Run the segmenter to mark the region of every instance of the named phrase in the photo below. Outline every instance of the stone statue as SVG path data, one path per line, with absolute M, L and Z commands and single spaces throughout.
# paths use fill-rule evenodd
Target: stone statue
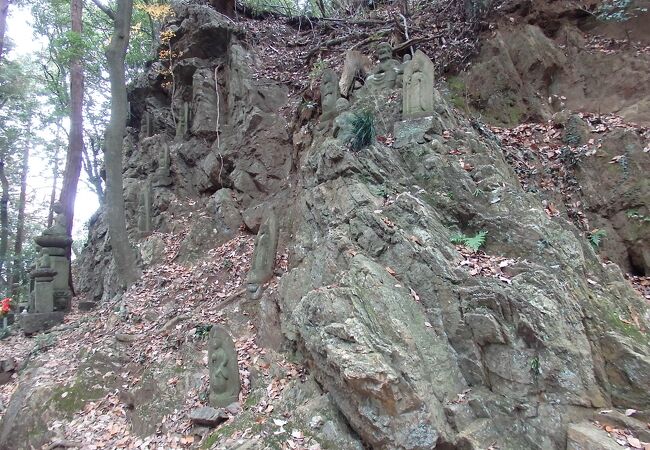
M 337 116 L 336 117 L 333 124 L 333 137 L 344 143 L 350 142 L 353 136 L 352 123 L 355 115 L 349 111 L 349 101 L 343 98 L 339 98 L 336 103 Z
M 251 267 L 246 277 L 247 288 L 250 298 L 255 300 L 261 297 L 263 290 L 263 285 L 272 278 L 278 242 L 279 231 L 277 218 L 275 212 L 271 210 L 267 218 L 261 225 L 256 238 L 255 247 L 252 258 Z
M 400 69 L 400 63 L 396 60 L 392 58 L 392 48 L 390 44 L 386 43 L 380 43 L 377 49 L 377 56 L 380 62 L 372 71 L 370 75 L 366 78 L 365 87 L 369 92 L 377 92 L 383 90 L 392 89 L 396 86 L 396 82 Z
M 421 51 L 417 49 L 412 61 L 408 63 L 404 71 L 403 81 L 404 85 L 403 90 L 403 118 L 415 118 L 429 116 L 434 112 L 434 63 Z
M 336 114 L 336 103 L 339 97 L 338 75 L 333 71 L 328 69 L 323 72 L 320 91 L 321 91 L 321 105 L 322 111 L 321 120 L 331 120 Z
M 240 389 L 241 389 L 238 365 L 237 354 L 232 338 L 226 329 L 220 325 L 214 325 L 209 333 L 208 354 L 209 382 L 209 402 L 212 407 L 226 407 L 235 402 L 238 402 Z
M 192 79 L 192 90 L 193 94 L 192 109 L 194 111 L 191 129 L 193 135 L 207 137 L 216 135 L 217 132 L 218 102 L 217 94 L 215 89 L 214 71 L 206 68 L 196 70 Z M 223 125 L 223 119 L 220 125 Z
M 43 231 L 42 235 L 53 236 L 67 236 L 67 219 L 64 213 L 63 209 L 63 205 L 59 202 L 55 202 L 52 207 L 53 211 L 55 214 L 52 226 Z
M 180 112 L 178 119 L 177 117 L 176 137 L 181 138 L 185 136 L 189 129 L 190 113 L 190 106 L 188 102 L 183 102 Z
M 153 119 L 152 115 L 149 111 L 145 111 L 144 116 L 144 130 L 145 137 L 150 137 L 154 135 Z
M 145 182 L 143 188 L 139 194 L 138 223 L 138 230 L 143 237 L 152 233 L 152 203 L 151 186 L 149 182 Z
M 158 163 L 158 167 L 153 177 L 154 181 L 153 186 L 170 186 L 173 182 L 170 173 L 171 161 L 170 154 L 170 150 L 169 146 L 167 142 L 163 142 L 160 149 L 160 153 Z

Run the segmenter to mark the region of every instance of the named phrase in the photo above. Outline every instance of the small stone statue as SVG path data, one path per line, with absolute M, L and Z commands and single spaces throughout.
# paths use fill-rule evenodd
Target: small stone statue
M 187 133 L 189 129 L 190 113 L 190 106 L 188 102 L 183 102 L 180 113 L 179 117 L 177 119 L 176 137 L 180 138 L 184 137 Z
M 52 207 L 53 211 L 55 214 L 52 226 L 43 231 L 42 235 L 57 236 L 67 236 L 67 219 L 63 211 L 63 205 L 59 202 L 55 202 Z
M 233 403 L 238 402 L 240 389 L 241 388 L 239 374 L 237 354 L 232 338 L 226 329 L 220 325 L 214 325 L 209 333 L 208 354 L 208 362 L 210 383 L 209 388 L 209 401 L 211 406 L 216 407 L 226 407 Z
M 171 160 L 170 153 L 170 149 L 168 143 L 164 142 L 161 146 L 160 150 L 160 154 L 158 162 L 158 167 L 154 175 L 154 186 L 168 186 L 172 184 L 172 179 L 170 174 Z
M 403 90 L 403 118 L 415 118 L 429 116 L 434 112 L 434 64 L 422 51 L 417 50 L 412 61 L 408 63 L 404 71 L 403 81 L 404 85 Z
M 400 63 L 396 60 L 392 58 L 392 48 L 390 44 L 386 43 L 380 43 L 377 49 L 377 55 L 380 62 L 372 71 L 370 75 L 366 78 L 365 85 L 370 92 L 377 92 L 383 90 L 395 88 L 397 78 L 400 71 Z
M 256 300 L 260 298 L 263 292 L 263 285 L 272 278 L 278 242 L 279 230 L 277 218 L 275 212 L 271 210 L 268 216 L 259 229 L 256 240 L 250 269 L 246 277 L 247 289 L 251 299 Z
M 147 236 L 151 234 L 152 230 L 152 205 L 151 186 L 149 182 L 145 182 L 142 190 L 139 195 L 138 222 L 138 230 L 142 236 Z
M 331 120 L 336 114 L 336 103 L 339 97 L 339 90 L 338 75 L 333 71 L 328 69 L 323 72 L 321 84 L 321 105 L 322 111 L 321 120 Z

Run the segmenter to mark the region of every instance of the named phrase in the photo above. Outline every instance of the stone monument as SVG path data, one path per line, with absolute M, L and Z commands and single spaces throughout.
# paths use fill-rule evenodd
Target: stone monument
M 152 198 L 151 185 L 149 181 L 145 181 L 142 189 L 139 194 L 138 219 L 138 230 L 142 238 L 148 236 L 153 232 L 152 219 Z
M 411 62 L 407 64 L 404 70 L 403 81 L 403 108 L 402 110 L 403 118 L 418 118 L 432 115 L 434 111 L 434 64 L 422 51 L 417 50 Z
M 392 58 L 392 48 L 390 44 L 386 43 L 380 43 L 377 49 L 377 56 L 380 62 L 371 72 L 365 81 L 365 88 L 368 92 L 375 93 L 383 90 L 387 90 L 395 88 L 398 76 L 401 70 L 401 66 L 400 62 Z
M 209 333 L 208 352 L 209 384 L 209 402 L 212 407 L 226 407 L 233 403 L 238 402 L 240 389 L 241 389 L 238 365 L 237 354 L 232 338 L 226 329 L 220 325 L 214 325 Z
M 337 73 L 330 69 L 326 69 L 323 73 L 321 83 L 321 105 L 322 111 L 321 120 L 330 120 L 336 116 L 336 103 L 339 97 L 339 86 Z
M 277 219 L 275 213 L 272 209 L 267 218 L 261 225 L 257 235 L 252 260 L 251 267 L 247 275 L 246 282 L 250 298 L 256 300 L 261 297 L 263 290 L 263 285 L 272 278 L 278 242 L 278 237 L 279 231 Z
M 207 68 L 196 70 L 193 76 L 192 83 L 193 104 L 191 109 L 194 111 L 191 129 L 193 135 L 206 137 L 215 136 L 217 132 L 218 104 L 219 103 L 215 86 L 214 71 Z M 222 117 L 221 126 L 224 122 Z
M 53 205 L 53 209 L 56 214 L 52 226 L 48 228 L 39 236 L 35 237 L 35 242 L 40 248 L 40 255 L 36 263 L 36 267 L 30 274 L 33 284 L 28 312 L 22 316 L 21 325 L 25 334 L 32 334 L 46 329 L 58 323 L 62 322 L 65 312 L 70 310 L 71 306 L 72 291 L 69 286 L 70 268 L 70 262 L 68 258 L 68 249 L 72 243 L 72 239 L 67 236 L 67 219 L 63 212 L 63 206 L 58 202 Z
M 173 182 L 170 173 L 171 163 L 169 143 L 163 142 L 160 149 L 160 154 L 158 160 L 158 167 L 156 171 L 153 176 L 153 187 L 159 187 L 170 186 Z
M 145 111 L 144 113 L 143 122 L 143 130 L 145 137 L 152 137 L 154 133 L 153 119 L 152 115 L 149 111 Z
M 176 132 L 176 138 L 183 138 L 187 133 L 189 129 L 190 115 L 190 106 L 188 102 L 183 102 L 180 111 L 178 119 L 177 117 Z

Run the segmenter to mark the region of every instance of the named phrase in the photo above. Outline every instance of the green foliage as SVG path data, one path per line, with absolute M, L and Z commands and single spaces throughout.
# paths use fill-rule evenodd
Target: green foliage
M 197 324 L 195 328 L 195 338 L 200 339 L 205 339 L 208 335 L 212 327 L 212 324 Z
M 351 124 L 352 134 L 352 138 L 350 144 L 350 149 L 357 151 L 371 145 L 375 138 L 375 130 L 374 117 L 371 111 L 367 110 L 364 110 L 354 113 Z
M 451 237 L 451 242 L 456 245 L 463 245 L 469 248 L 476 253 L 486 242 L 487 231 L 481 230 L 475 236 L 469 237 L 461 233 L 456 234 Z
M 535 357 L 531 359 L 530 366 L 531 371 L 534 377 L 536 377 L 542 374 L 541 366 L 538 355 L 537 357 L 536 355 Z
M 588 239 L 590 243 L 594 248 L 598 248 L 599 247 L 601 243 L 603 238 L 607 235 L 606 231 L 601 229 L 596 229 L 594 230 L 588 234 Z

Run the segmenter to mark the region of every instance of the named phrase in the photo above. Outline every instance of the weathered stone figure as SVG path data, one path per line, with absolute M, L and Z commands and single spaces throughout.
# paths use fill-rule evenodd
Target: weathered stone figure
M 336 114 L 336 103 L 339 97 L 338 75 L 333 71 L 328 69 L 323 72 L 321 84 L 321 104 L 322 112 L 321 119 L 326 120 L 332 119 Z
M 146 236 L 152 233 L 152 204 L 151 185 L 147 180 L 144 185 L 139 195 L 138 222 L 138 230 L 142 236 Z
M 263 285 L 273 277 L 273 272 L 278 242 L 278 235 L 279 231 L 278 227 L 277 218 L 274 211 L 271 211 L 266 219 L 262 224 L 258 232 L 250 270 L 247 276 L 247 289 L 251 298 L 256 300 L 260 298 L 263 291 Z
M 422 51 L 417 50 L 412 61 L 406 65 L 403 78 L 403 118 L 414 118 L 428 116 L 434 112 L 434 64 Z
M 366 78 L 365 85 L 366 89 L 370 92 L 377 92 L 383 90 L 395 88 L 397 78 L 400 71 L 400 62 L 392 58 L 392 48 L 390 44 L 386 43 L 380 43 L 377 49 L 377 56 L 380 62 L 372 71 L 370 75 Z
M 153 136 L 154 130 L 153 123 L 153 119 L 152 115 L 149 111 L 145 111 L 143 119 L 144 123 L 144 125 L 143 132 L 144 130 L 145 137 L 149 137 Z
M 67 236 L 67 219 L 63 211 L 63 207 L 60 202 L 55 202 L 52 206 L 53 212 L 55 213 L 52 226 L 44 230 L 42 234 L 49 236 Z
M 172 184 L 172 179 L 170 174 L 171 160 L 170 153 L 170 149 L 168 143 L 164 142 L 160 148 L 160 154 L 158 162 L 158 167 L 154 175 L 154 186 L 168 186 Z
M 333 128 L 333 137 L 344 143 L 349 143 L 353 136 L 352 123 L 355 115 L 349 111 L 349 101 L 341 97 L 336 104 L 337 114 L 338 114 L 334 121 Z
M 191 130 L 193 135 L 214 135 L 217 131 L 218 103 L 217 94 L 215 88 L 214 70 L 209 69 L 199 69 L 194 73 L 192 82 L 193 102 L 192 108 L 193 114 Z M 222 119 L 221 124 L 224 124 Z
M 214 325 L 209 333 L 208 362 L 210 383 L 209 388 L 209 402 L 212 407 L 226 407 L 233 403 L 239 401 L 240 383 L 237 354 L 232 338 L 226 329 L 220 325 Z
M 189 130 L 190 114 L 190 106 L 188 102 L 183 102 L 179 115 L 177 119 L 176 136 L 177 138 L 181 138 L 185 136 Z

